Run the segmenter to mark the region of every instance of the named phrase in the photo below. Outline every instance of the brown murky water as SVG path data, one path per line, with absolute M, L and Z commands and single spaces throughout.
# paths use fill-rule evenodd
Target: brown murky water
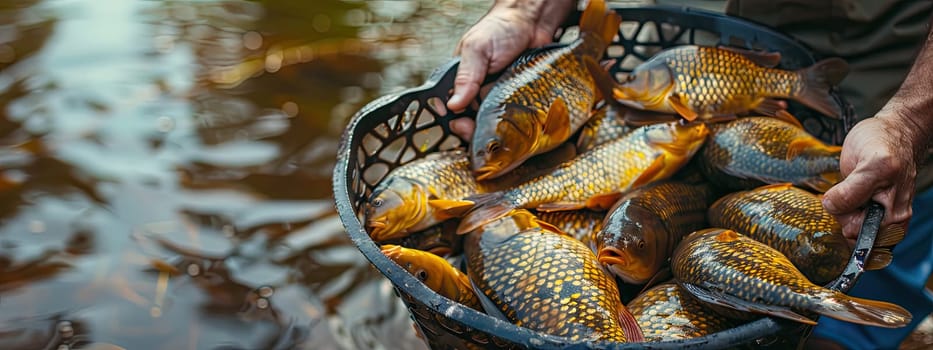
M 0 349 L 130 348 L 134 349 L 424 348 L 413 334 L 408 315 L 387 284 L 348 240 L 333 210 L 331 179 L 337 140 L 349 116 L 374 97 L 420 83 L 431 69 L 449 58 L 457 36 L 486 10 L 486 1 L 353 1 L 325 0 L 303 1 L 64 1 L 17 0 L 0 2 Z

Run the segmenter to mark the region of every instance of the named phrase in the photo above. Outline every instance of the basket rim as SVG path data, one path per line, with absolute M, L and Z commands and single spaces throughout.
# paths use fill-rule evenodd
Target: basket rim
M 452 84 L 460 59 L 455 57 L 436 68 L 421 85 L 383 96 L 372 101 L 355 113 L 344 130 L 338 145 L 337 160 L 332 179 L 335 204 L 341 221 L 351 240 L 376 269 L 392 282 L 395 289 L 404 286 L 405 292 L 435 312 L 486 334 L 531 348 L 559 348 L 583 346 L 589 348 L 637 349 L 678 349 L 700 347 L 714 343 L 716 347 L 730 347 L 748 343 L 751 339 L 760 339 L 801 324 L 768 316 L 719 332 L 696 338 L 650 343 L 616 343 L 585 341 L 572 341 L 568 338 L 545 334 L 522 327 L 466 307 L 434 292 L 382 253 L 380 249 L 366 232 L 353 207 L 350 191 L 351 165 L 356 163 L 356 149 L 351 147 L 360 142 L 362 124 L 380 112 L 390 110 L 396 102 L 405 96 L 427 93 L 440 83 Z M 880 204 L 870 203 L 855 248 L 844 273 L 828 286 L 845 292 L 855 283 L 862 273 L 865 260 L 869 254 L 883 216 L 884 209 Z M 610 7 L 616 10 L 634 10 L 685 13 L 718 18 L 742 24 L 752 29 L 787 39 L 808 50 L 807 46 L 797 40 L 764 25 L 743 19 L 705 10 L 687 7 L 659 5 L 634 8 L 615 5 Z

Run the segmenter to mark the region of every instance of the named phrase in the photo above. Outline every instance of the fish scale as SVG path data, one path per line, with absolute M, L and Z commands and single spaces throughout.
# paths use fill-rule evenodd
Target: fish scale
M 648 342 L 655 342 L 685 339 L 700 337 L 730 328 L 734 322 L 717 314 L 699 302 L 675 283 L 669 282 L 654 287 L 642 293 L 629 302 L 627 306 L 639 324 Z
M 772 118 L 762 117 L 748 117 L 725 123 L 710 125 L 711 134 L 709 140 L 701 152 L 701 169 L 710 181 L 725 188 L 735 190 L 752 188 L 763 184 L 789 182 L 823 192 L 837 182 L 839 177 L 839 147 L 826 145 L 802 129 L 789 123 Z M 810 145 L 798 154 L 789 158 L 789 150 L 794 142 L 802 142 Z
M 601 229 L 605 213 L 600 213 L 587 210 L 577 210 L 573 211 L 565 211 L 542 213 L 537 214 L 538 218 L 553 225 L 560 230 L 588 246 L 591 244 L 593 233 Z
M 841 232 L 841 227 L 836 219 L 824 209 L 818 197 L 806 191 L 787 185 L 776 185 L 759 188 L 754 190 L 729 194 L 718 200 L 709 208 L 709 217 L 711 225 L 735 230 L 776 249 L 788 257 L 801 272 L 816 284 L 828 283 L 842 273 L 851 254 L 851 249 Z
M 465 243 L 468 272 L 472 281 L 508 320 L 520 326 L 573 340 L 602 340 L 622 342 L 641 338 L 641 334 L 627 334 L 620 319 L 627 318 L 633 326 L 634 320 L 619 300 L 619 292 L 614 280 L 604 271 L 589 248 L 574 239 L 535 225 L 521 225 L 512 215 L 490 223 L 467 236 Z M 532 215 L 526 211 L 520 210 L 521 215 Z
M 648 126 L 635 131 L 622 138 L 597 147 L 574 160 L 563 165 L 553 172 L 523 184 L 506 193 L 504 200 L 525 207 L 535 207 L 541 204 L 563 201 L 584 202 L 595 195 L 627 191 L 633 182 L 659 157 L 666 155 L 665 149 L 649 143 L 647 133 L 655 126 Z M 672 163 L 671 169 L 667 169 L 670 175 L 680 168 Z M 688 153 L 682 157 L 685 161 L 692 154 Z M 706 128 L 697 125 L 697 130 Z M 697 131 L 697 137 L 702 136 Z
M 692 109 L 699 112 L 708 112 L 714 114 L 726 114 L 744 112 L 753 96 L 775 97 L 782 96 L 794 96 L 803 89 L 801 73 L 758 66 L 742 55 L 731 51 L 699 46 L 682 46 L 658 54 L 656 57 L 663 60 L 673 71 L 678 80 L 674 92 L 685 95 Z M 726 88 L 721 87 L 723 83 L 728 84 Z

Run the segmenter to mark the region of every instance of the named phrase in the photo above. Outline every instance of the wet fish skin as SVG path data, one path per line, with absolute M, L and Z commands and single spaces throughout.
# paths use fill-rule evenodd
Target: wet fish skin
M 621 302 L 615 282 L 598 263 L 589 248 L 572 238 L 539 225 L 537 219 L 527 210 L 519 209 L 472 232 L 465 238 L 465 251 L 469 275 L 474 284 L 492 303 L 494 308 L 512 323 L 540 332 L 566 337 L 574 341 L 599 340 L 621 342 L 642 340 L 641 332 L 631 315 Z
M 597 146 L 613 140 L 619 139 L 633 130 L 634 128 L 627 125 L 624 118 L 625 108 L 620 107 L 607 103 L 601 103 L 594 111 L 592 116 L 582 128 L 576 144 L 577 152 L 582 153 L 589 151 Z
M 734 49 L 688 45 L 681 45 L 662 51 L 635 68 L 622 83 L 615 88 L 614 96 L 622 102 L 642 109 L 679 114 L 689 120 L 699 119 L 704 120 L 719 116 L 733 115 L 754 110 L 774 116 L 784 109 L 771 98 L 789 98 L 794 99 L 832 118 L 841 118 L 841 109 L 829 94 L 830 87 L 839 83 L 848 72 L 848 65 L 840 58 L 831 58 L 818 62 L 810 67 L 795 71 L 772 68 L 777 62 L 769 62 L 767 67 L 759 64 L 768 59 L 765 54 L 750 52 L 738 52 Z
M 575 210 L 573 211 L 541 212 L 536 214 L 539 219 L 550 224 L 589 247 L 591 246 L 593 233 L 601 229 L 606 213 L 586 210 Z
M 621 138 L 596 147 L 592 150 L 562 164 L 550 173 L 540 176 L 509 190 L 477 195 L 467 198 L 476 205 L 461 221 L 457 233 L 463 234 L 474 230 L 483 224 L 507 214 L 512 208 L 533 208 L 543 211 L 575 210 L 585 208 L 604 210 L 612 206 L 624 191 L 668 178 L 687 162 L 696 152 L 705 140 L 708 131 L 704 124 L 672 122 L 641 127 Z
M 581 35 L 577 40 L 566 45 L 555 45 L 535 50 L 520 57 L 502 74 L 481 104 L 477 112 L 476 127 L 471 143 L 471 156 L 472 168 L 478 180 L 494 179 L 513 169 L 530 157 L 550 150 L 562 144 L 589 119 L 591 108 L 596 101 L 597 92 L 591 73 L 585 66 L 585 61 L 598 61 L 618 30 L 621 19 L 614 11 L 607 8 L 603 0 L 592 0 L 581 16 Z
M 839 161 L 841 147 L 823 143 L 799 127 L 777 119 L 764 117 L 748 117 L 721 124 L 712 125 L 709 140 L 698 156 L 703 174 L 718 186 L 732 190 L 750 189 L 762 185 L 788 182 L 820 192 L 824 192 L 841 180 Z
M 908 311 L 895 304 L 853 297 L 813 284 L 780 252 L 766 245 L 731 230 L 713 228 L 695 232 L 684 239 L 675 251 L 672 261 L 673 274 L 680 286 L 702 301 L 740 311 L 759 313 L 788 319 L 808 324 L 817 323 L 799 313 L 813 312 L 844 321 L 867 325 L 891 328 L 906 326 L 912 317 Z
M 374 241 L 384 241 L 401 238 L 440 223 L 445 220 L 460 215 L 472 206 L 472 202 L 463 202 L 463 198 L 483 191 L 483 187 L 475 181 L 470 171 L 468 156 L 464 150 L 456 150 L 434 153 L 394 169 L 379 183 L 363 206 L 364 221 Z
M 439 224 L 409 235 L 402 238 L 378 242 L 380 244 L 392 244 L 428 252 L 443 257 L 458 255 L 462 253 L 462 236 L 456 234 L 457 221 L 453 220 L 448 220 Z
M 468 276 L 452 265 L 446 260 L 434 254 L 427 252 L 395 245 L 382 245 L 381 249 L 384 254 L 435 292 L 447 298 L 479 311 L 483 310 L 479 300 L 473 290 Z
M 657 342 L 695 338 L 718 332 L 732 327 L 736 323 L 731 320 L 723 317 L 708 308 L 671 280 L 646 290 L 626 305 L 640 325 L 645 337 L 646 342 Z
M 709 209 L 709 218 L 711 226 L 732 229 L 782 252 L 810 281 L 823 286 L 842 274 L 852 252 L 837 220 L 824 209 L 819 198 L 811 193 L 788 184 L 780 184 L 760 187 L 753 190 L 729 194 L 716 201 Z
M 690 184 L 666 181 L 637 189 L 627 193 L 610 209 L 601 230 L 594 232 L 593 240 L 600 262 L 614 274 L 626 282 L 634 284 L 642 284 L 650 280 L 668 261 L 675 248 L 683 237 L 699 229 L 707 227 L 706 214 L 710 204 L 715 200 L 712 189 L 706 184 Z

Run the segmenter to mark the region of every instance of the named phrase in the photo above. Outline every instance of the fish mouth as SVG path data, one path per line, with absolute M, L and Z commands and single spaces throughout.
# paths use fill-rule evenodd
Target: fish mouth
M 625 259 L 626 253 L 614 247 L 604 247 L 597 252 L 597 257 L 598 261 L 606 266 L 618 266 L 623 267 L 628 265 L 628 261 Z
M 482 181 L 494 177 L 500 169 L 498 166 L 492 165 L 486 165 L 474 171 L 477 180 Z

